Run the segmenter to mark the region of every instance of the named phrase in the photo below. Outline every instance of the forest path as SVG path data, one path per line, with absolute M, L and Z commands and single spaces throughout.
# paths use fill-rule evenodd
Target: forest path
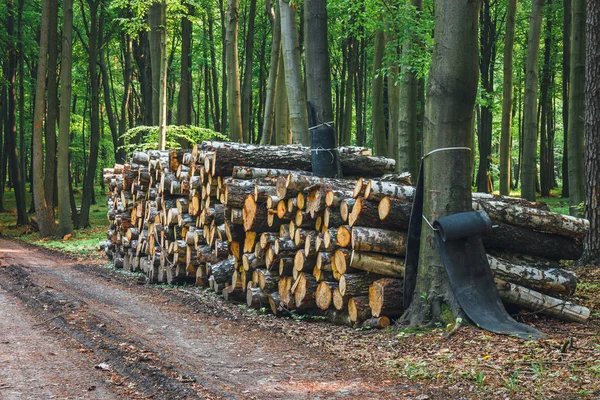
M 158 399 L 197 398 L 315 399 L 320 398 L 430 398 L 422 388 L 406 385 L 380 371 L 361 364 L 360 357 L 353 362 L 286 336 L 253 320 L 230 312 L 231 305 L 203 291 L 174 289 L 143 285 L 136 279 L 97 265 L 83 265 L 26 245 L 0 238 L 0 303 L 2 310 L 0 330 L 8 339 L 22 336 L 20 355 L 9 356 L 0 357 L 0 398 L 11 398 L 10 391 L 14 385 L 26 394 L 12 398 L 40 398 L 26 385 L 27 371 L 39 362 L 31 353 L 31 347 L 39 347 L 39 352 L 48 353 L 47 346 L 57 349 L 53 353 L 66 353 L 52 360 L 45 359 L 41 362 L 49 366 L 40 379 L 57 383 L 64 392 L 59 398 L 111 398 L 111 391 L 120 397 L 143 398 L 148 395 Z M 68 392 L 70 382 L 78 377 L 81 382 L 79 388 L 93 388 L 91 396 Z M 290 320 L 292 327 L 309 332 L 314 325 Z

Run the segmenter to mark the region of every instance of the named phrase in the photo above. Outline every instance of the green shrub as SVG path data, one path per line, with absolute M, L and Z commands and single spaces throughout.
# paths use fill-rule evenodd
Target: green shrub
M 227 137 L 220 133 L 210 129 L 193 126 L 179 126 L 171 125 L 166 128 L 167 137 L 166 146 L 167 149 L 173 149 L 182 148 L 181 143 L 187 143 L 190 148 L 193 144 L 208 140 L 227 141 Z M 144 151 L 158 148 L 159 126 L 139 126 L 126 131 L 123 136 L 124 142 L 123 148 L 129 154 L 135 151 Z

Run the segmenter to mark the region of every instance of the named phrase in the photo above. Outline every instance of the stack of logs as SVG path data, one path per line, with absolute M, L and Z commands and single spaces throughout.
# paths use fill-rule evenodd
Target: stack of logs
M 368 149 L 355 147 L 339 148 L 344 174 L 361 178 L 329 179 L 310 176 L 310 149 L 298 146 L 260 146 L 218 142 L 203 142 L 190 150 L 135 152 L 130 164 L 104 170 L 104 180 L 108 187 L 108 239 L 103 246 L 116 267 L 145 273 L 151 282 L 174 284 L 186 282 L 209 287 L 227 299 L 245 301 L 251 307 L 269 309 L 277 315 L 293 312 L 323 315 L 335 323 L 383 328 L 402 314 L 402 292 L 407 230 L 414 191 L 408 176 L 392 174 L 394 160 L 370 156 Z M 520 199 L 473 193 L 473 209 L 485 209 L 497 227 L 483 240 L 500 295 L 505 303 L 570 321 L 585 322 L 589 317 L 589 310 L 565 300 L 576 288 L 576 278 L 572 273 L 559 267 L 559 259 L 577 259 L 582 253 L 582 240 L 588 229 L 588 221 L 550 212 L 544 203 L 533 203 Z

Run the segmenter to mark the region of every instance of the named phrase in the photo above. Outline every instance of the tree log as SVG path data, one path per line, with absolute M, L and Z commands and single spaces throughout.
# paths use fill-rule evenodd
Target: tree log
M 357 227 L 352 227 L 351 234 L 351 239 L 352 249 L 359 251 L 381 253 L 395 255 L 404 255 L 406 251 L 406 242 L 407 240 L 406 233 L 402 232 L 373 228 Z
M 495 277 L 542 293 L 554 296 L 561 295 L 572 295 L 575 291 L 577 283 L 577 279 L 572 272 L 558 268 L 541 269 L 529 266 L 517 265 L 488 254 L 487 258 Z
M 246 302 L 249 307 L 256 309 L 258 309 L 269 306 L 270 308 L 268 297 L 266 293 L 258 287 L 250 287 L 246 292 Z
M 359 252 L 353 249 L 349 264 L 352 268 L 380 275 L 400 278 L 404 277 L 404 259 L 399 257 L 394 257 L 377 253 Z
M 389 203 L 394 205 L 391 207 L 389 216 L 382 220 L 378 209 L 378 203 L 367 200 L 361 197 L 358 197 L 348 218 L 348 225 L 353 226 L 374 227 L 393 230 L 406 230 L 408 226 L 412 206 L 410 203 L 394 202 Z
M 367 295 L 369 292 L 369 288 L 372 283 L 382 278 L 380 275 L 359 273 L 346 273 L 340 277 L 338 288 L 342 296 L 358 296 Z
M 356 296 L 358 297 L 353 297 L 348 300 L 348 313 L 351 321 L 356 324 L 360 324 L 370 318 L 371 318 L 371 310 L 369 306 L 369 301 L 368 296 Z
M 377 180 L 370 180 L 366 185 L 364 193 L 364 198 L 373 201 L 380 201 L 382 198 L 387 196 L 393 198 L 411 202 L 415 193 L 415 187 Z
M 498 279 L 495 279 L 500 296 L 503 302 L 516 305 L 529 310 L 547 315 L 570 322 L 576 322 L 583 323 L 587 322 L 590 316 L 590 310 L 585 307 L 574 304 L 570 302 L 554 298 L 524 287 Z
M 403 311 L 402 306 L 403 297 L 402 294 L 403 282 L 401 279 L 389 278 L 382 278 L 372 283 L 369 289 L 369 305 L 373 316 L 377 317 L 385 315 L 392 318 L 401 316 Z
M 337 282 L 330 282 L 322 281 L 318 283 L 315 293 L 316 305 L 322 310 L 326 310 L 331 306 L 332 300 L 332 291 L 338 286 Z

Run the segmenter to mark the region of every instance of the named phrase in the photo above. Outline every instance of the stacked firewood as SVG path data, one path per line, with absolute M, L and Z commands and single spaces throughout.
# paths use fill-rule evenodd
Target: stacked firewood
M 209 287 L 229 299 L 244 301 L 251 307 L 269 309 L 276 314 L 295 312 L 323 315 L 335 323 L 383 327 L 402 314 L 402 295 L 407 229 L 415 190 L 408 176 L 392 174 L 393 160 L 371 156 L 368 149 L 357 147 L 339 148 L 340 160 L 345 174 L 356 178 L 330 179 L 311 176 L 310 149 L 298 146 L 260 146 L 218 142 L 203 142 L 191 150 L 135 152 L 129 164 L 104 170 L 104 180 L 110 191 L 107 201 L 110 227 L 104 247 L 115 266 L 132 271 L 143 271 L 151 281 L 172 284 L 187 282 Z M 473 208 L 486 210 L 496 226 L 484 242 L 500 295 L 504 302 L 571 321 L 586 321 L 590 310 L 562 299 L 574 293 L 577 280 L 572 273 L 559 267 L 558 260 L 579 258 L 582 250 L 582 239 L 588 228 L 587 221 L 551 212 L 543 203 L 531 203 L 520 199 L 473 193 Z

